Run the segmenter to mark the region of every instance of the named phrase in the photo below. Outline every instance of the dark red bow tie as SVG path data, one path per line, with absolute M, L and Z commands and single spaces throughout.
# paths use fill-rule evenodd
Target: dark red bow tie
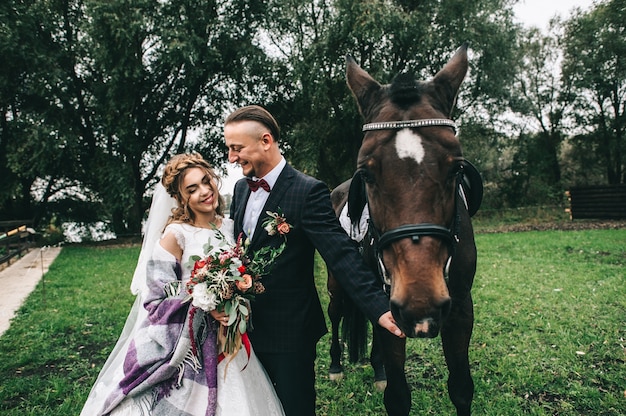
M 260 188 L 264 189 L 265 191 L 270 192 L 270 187 L 268 183 L 263 179 L 256 181 L 249 178 L 246 178 L 248 185 L 252 192 L 255 192 Z

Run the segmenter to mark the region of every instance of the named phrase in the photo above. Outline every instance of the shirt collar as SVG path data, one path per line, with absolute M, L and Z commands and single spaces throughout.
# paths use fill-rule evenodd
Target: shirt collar
M 267 174 L 261 179 L 263 179 L 269 184 L 271 189 L 273 189 L 276 182 L 279 176 L 286 164 L 286 161 L 284 157 L 281 157 L 281 159 L 279 163 Z M 255 179 L 257 179 L 256 176 Z

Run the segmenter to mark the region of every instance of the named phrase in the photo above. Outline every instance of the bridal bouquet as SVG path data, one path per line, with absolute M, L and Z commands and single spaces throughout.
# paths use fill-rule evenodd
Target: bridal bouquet
M 242 344 L 242 334 L 246 333 L 250 308 L 250 300 L 266 291 L 260 279 L 268 274 L 276 258 L 281 254 L 285 247 L 285 241 L 277 248 L 267 246 L 255 252 L 253 257 L 248 255 L 249 240 L 244 241 L 241 233 L 234 247 L 226 246 L 214 247 L 207 243 L 204 249 L 205 257 L 191 256 L 189 260 L 193 265 L 191 276 L 186 283 L 185 288 L 188 294 L 186 301 L 191 300 L 190 317 L 192 321 L 197 308 L 208 312 L 215 309 L 228 315 L 229 319 L 226 327 L 218 332 L 218 336 L 221 352 L 228 355 L 237 352 Z M 196 354 L 195 337 L 191 334 L 193 353 Z M 193 331 L 193 326 L 191 321 L 189 331 Z

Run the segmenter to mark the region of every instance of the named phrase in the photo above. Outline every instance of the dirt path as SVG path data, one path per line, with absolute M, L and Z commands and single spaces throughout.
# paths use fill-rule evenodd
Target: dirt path
M 11 320 L 14 316 L 17 310 L 32 291 L 37 286 L 43 275 L 47 272 L 50 265 L 61 251 L 61 247 L 32 248 L 28 253 L 7 267 L 0 271 L 0 309 L 0 337 L 10 326 Z

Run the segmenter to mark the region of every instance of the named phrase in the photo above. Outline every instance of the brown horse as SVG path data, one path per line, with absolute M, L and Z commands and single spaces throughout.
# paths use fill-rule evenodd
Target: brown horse
M 449 374 L 447 391 L 459 415 L 470 415 L 474 388 L 469 366 L 468 351 L 474 319 L 471 289 L 476 268 L 476 252 L 471 217 L 479 207 L 482 199 L 482 183 L 479 173 L 464 158 L 454 122 L 449 119 L 460 87 L 468 68 L 467 45 L 463 45 L 437 74 L 427 82 L 418 82 L 409 74 L 399 74 L 390 85 L 381 85 L 347 56 L 347 81 L 366 123 L 363 127 L 364 137 L 358 154 L 357 171 L 352 179 L 336 188 L 331 196 L 338 216 L 346 203 L 352 227 L 358 222 L 365 206 L 369 211 L 368 231 L 362 241 L 366 259 L 377 268 L 390 296 L 390 309 L 398 325 L 408 337 L 433 338 L 440 334 Z M 374 324 L 374 348 L 381 347 L 385 372 L 376 369 L 376 378 L 387 378 L 384 401 L 388 415 L 408 415 L 411 404 L 410 391 L 404 373 L 406 339 L 396 337 Z M 330 304 L 328 310 L 333 327 L 333 367 L 339 365 L 339 321 L 346 301 L 334 278 L 329 274 Z M 378 353 L 372 352 L 372 363 L 376 365 Z

